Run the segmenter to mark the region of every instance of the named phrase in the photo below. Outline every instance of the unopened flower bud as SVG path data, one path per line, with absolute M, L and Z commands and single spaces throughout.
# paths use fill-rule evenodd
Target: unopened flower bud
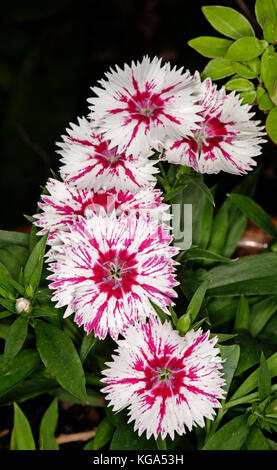
M 187 313 L 185 314 L 179 318 L 179 319 L 176 326 L 177 330 L 182 334 L 184 334 L 189 330 L 191 323 L 191 319 L 189 314 Z
M 26 312 L 24 313 L 29 313 L 31 310 L 31 302 L 27 299 L 23 297 L 16 299 L 16 311 L 19 313 Z

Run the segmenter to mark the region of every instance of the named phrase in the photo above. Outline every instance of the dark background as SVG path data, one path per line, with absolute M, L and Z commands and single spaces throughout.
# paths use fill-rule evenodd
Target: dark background
M 210 35 L 219 36 L 208 23 L 201 11 L 201 6 L 216 4 L 230 6 L 240 11 L 246 8 L 253 14 L 255 0 L 244 1 L 236 0 L 209 1 L 187 0 L 39 0 L 9 0 L 1 3 L 0 36 L 0 133 L 1 169 L 0 180 L 1 228 L 13 230 L 26 224 L 23 214 L 34 214 L 41 189 L 50 174 L 50 168 L 57 172 L 59 163 L 55 142 L 59 141 L 69 122 L 75 122 L 78 115 L 86 115 L 88 111 L 86 99 L 91 95 L 90 89 L 110 66 L 139 59 L 145 54 L 152 56 L 156 55 L 193 71 L 203 69 L 208 60 L 197 53 L 187 45 L 187 40 L 200 35 Z M 264 163 L 258 187 L 256 199 L 269 213 L 276 214 L 276 148 L 271 142 L 264 146 L 264 155 L 257 160 Z M 220 173 L 220 176 L 210 176 L 205 179 L 208 184 L 219 183 L 218 200 L 243 178 Z M 257 33 L 261 38 L 261 30 L 255 25 Z M 259 117 L 264 120 L 264 114 L 260 112 Z

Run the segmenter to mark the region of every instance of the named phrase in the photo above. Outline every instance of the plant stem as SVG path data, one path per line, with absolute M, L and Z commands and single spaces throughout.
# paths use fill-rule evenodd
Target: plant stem
M 164 169 L 162 162 L 159 162 L 158 165 L 162 175 L 163 179 L 163 184 L 164 188 L 167 192 L 171 191 L 171 187 L 168 181 L 167 175 Z

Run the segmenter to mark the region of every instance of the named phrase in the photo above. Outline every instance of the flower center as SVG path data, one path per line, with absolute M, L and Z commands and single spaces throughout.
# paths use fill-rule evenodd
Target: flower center
M 107 271 L 107 277 L 103 279 L 108 280 L 121 281 L 122 279 L 122 275 L 124 270 L 122 267 L 115 263 L 111 261 L 108 261 L 103 264 L 104 269 Z
M 158 368 L 157 371 L 157 377 L 160 382 L 169 381 L 170 381 L 171 377 L 172 377 L 173 373 L 171 370 L 166 367 L 162 368 Z

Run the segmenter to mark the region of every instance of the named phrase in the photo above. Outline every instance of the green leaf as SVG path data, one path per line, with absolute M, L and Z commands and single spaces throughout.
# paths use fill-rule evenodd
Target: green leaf
M 267 213 L 255 202 L 247 196 L 236 194 L 229 194 L 228 196 L 235 205 L 243 212 L 255 223 L 263 230 L 268 233 L 274 238 L 277 236 L 277 232 L 275 227 L 271 219 Z
M 170 321 L 170 318 L 168 314 L 164 312 L 161 308 L 149 299 L 149 301 L 152 306 L 158 315 L 162 323 L 164 323 L 166 321 Z
M 58 382 L 61 386 L 81 400 L 86 401 L 85 378 L 83 368 L 80 359 L 74 346 L 70 338 L 62 331 L 56 327 L 45 322 L 38 320 L 35 328 L 37 348 L 43 362 L 50 373 Z
M 12 324 L 9 329 L 7 338 L 5 343 L 4 354 L 4 363 L 7 364 L 17 355 L 24 343 L 27 336 L 28 330 L 28 319 L 23 317 L 19 317 Z
M 45 412 L 43 416 L 40 424 L 39 435 L 40 450 L 59 450 L 59 447 L 55 438 L 55 433 L 57 425 L 58 419 L 58 403 L 55 398 Z
M 10 274 L 14 279 L 18 279 L 20 272 L 26 261 L 28 257 L 28 251 L 25 247 L 11 244 L 7 245 L 2 244 L 4 245 L 0 245 L 0 262 L 6 267 Z
M 215 206 L 214 198 L 212 193 L 211 191 L 205 183 L 204 184 L 203 176 L 198 174 L 193 174 L 195 175 L 187 175 L 187 179 L 194 185 L 202 191 L 214 206 Z
M 256 0 L 255 9 L 256 16 L 258 21 L 261 26 L 262 28 L 269 17 L 274 23 L 275 24 L 277 24 L 277 0 Z
M 274 43 L 277 39 L 277 27 L 275 23 L 269 18 L 267 18 L 265 22 L 263 31 L 264 37 L 265 40 L 270 43 Z
M 29 376 L 38 365 L 40 361 L 39 360 L 39 356 L 36 351 L 32 350 L 21 350 L 18 354 L 9 364 L 6 368 L 3 355 L 0 356 L 0 396 L 1 396 L 7 393 L 26 377 Z
M 277 145 L 277 107 L 273 107 L 275 108 L 271 109 L 267 117 L 266 122 L 266 130 L 269 136 L 273 142 Z
M 237 61 L 246 62 L 257 57 L 262 54 L 266 46 L 265 42 L 259 40 L 255 37 L 244 37 L 240 39 L 231 44 L 225 55 L 225 59 L 233 60 Z
M 104 401 L 103 397 L 100 393 L 96 391 L 91 389 L 87 389 L 86 394 L 86 399 L 82 400 L 78 398 L 74 395 L 66 391 L 65 389 L 58 387 L 58 388 L 50 390 L 48 393 L 53 396 L 58 398 L 58 400 L 69 402 L 77 404 L 85 404 L 89 406 L 98 407 L 103 407 L 104 405 Z
M 114 427 L 109 420 L 105 417 L 100 423 L 97 428 L 97 430 L 94 439 L 87 444 L 84 448 L 84 450 L 98 450 L 104 447 L 112 438 L 114 431 Z
M 226 383 L 224 387 L 224 389 L 226 392 L 226 397 L 228 392 L 234 375 L 237 367 L 240 355 L 240 347 L 237 345 L 224 346 L 220 345 L 219 347 L 221 356 L 224 361 L 223 364 L 223 369 L 224 379 Z
M 14 416 L 13 437 L 16 450 L 35 450 L 35 444 L 33 436 L 30 425 L 26 417 L 22 411 L 16 403 L 14 403 Z
M 267 362 L 263 353 L 261 355 L 260 363 L 260 367 L 258 379 L 258 386 L 259 396 L 260 402 L 264 401 L 271 393 L 271 375 L 268 366 Z
M 245 446 L 247 450 L 268 450 L 271 448 L 270 447 L 267 440 L 260 429 L 255 426 L 253 426 L 250 431 L 245 443 Z
M 234 331 L 237 331 L 243 329 L 248 329 L 249 319 L 249 306 L 246 298 L 242 295 L 238 304 L 238 308 L 237 309 L 235 323 L 234 327 Z
M 269 51 L 265 51 L 261 59 L 261 76 L 266 88 L 268 91 L 270 97 L 274 95 L 275 91 L 275 87 L 277 76 L 277 53 L 270 53 Z
M 249 67 L 239 62 L 230 62 L 232 63 L 233 71 L 237 74 L 246 79 L 253 79 L 257 77 L 258 75 L 259 74 L 255 71 L 254 71 Z
M 223 204 L 218 211 L 214 219 L 212 227 L 211 238 L 208 248 L 209 251 L 222 255 L 227 235 L 228 223 L 228 206 Z
M 201 36 L 196 38 L 189 40 L 188 42 L 189 46 L 190 46 L 205 57 L 214 58 L 223 58 L 225 55 L 228 49 L 232 43 L 232 41 L 226 39 L 214 37 L 206 36 Z
M 201 276 L 203 280 L 209 275 L 210 282 L 208 289 L 209 295 L 239 295 L 243 294 L 248 295 L 252 295 L 256 294 L 261 295 L 273 294 L 277 293 L 277 260 L 276 253 L 261 253 L 263 254 L 254 255 L 242 258 L 231 263 L 215 267 L 210 270 L 208 274 Z
M 110 450 L 155 450 L 157 449 L 156 445 L 156 441 L 152 438 L 148 439 L 143 435 L 139 437 L 137 432 L 133 432 L 133 426 L 125 423 L 121 423 L 117 428 L 114 433 L 112 441 L 110 446 Z
M 210 200 L 206 197 L 205 196 L 203 207 L 201 222 L 201 229 L 200 231 L 198 244 L 200 248 L 206 249 L 208 245 L 210 239 L 211 231 L 213 223 L 213 212 L 214 208 L 213 205 Z M 214 198 L 215 190 L 215 186 L 211 191 Z
M 247 378 L 243 383 L 236 391 L 233 396 L 232 396 L 230 401 L 232 401 L 238 398 L 242 397 L 246 395 L 258 387 L 258 382 L 260 370 L 260 368 L 258 368 L 249 376 Z M 272 378 L 276 376 L 277 374 L 277 353 L 275 353 L 268 359 L 267 360 L 267 364 L 270 371 L 270 374 Z
M 24 278 L 26 285 L 31 285 L 35 291 L 39 284 L 41 276 L 43 264 L 45 249 L 48 233 L 40 239 L 31 253 L 26 263 L 24 271 Z
M 83 338 L 81 346 L 80 355 L 80 359 L 82 363 L 84 362 L 87 356 L 91 350 L 95 345 L 98 339 L 93 334 L 93 333 L 88 334 L 90 335 L 85 335 Z
M 190 317 L 192 322 L 196 320 L 197 317 L 204 299 L 205 295 L 209 282 L 207 279 L 206 281 L 202 282 L 194 294 L 189 304 L 186 312 Z
M 260 333 L 266 324 L 272 316 L 277 310 L 277 296 L 272 296 L 268 298 L 261 301 L 257 303 L 252 307 L 251 312 L 249 326 L 250 333 L 255 337 Z
M 1 263 L 0 264 L 0 286 L 13 296 L 15 293 L 15 289 L 12 283 L 12 279 L 9 272 L 5 266 Z
M 254 36 L 255 34 L 253 29 L 251 25 L 247 19 L 241 14 L 232 8 L 220 6 L 204 6 L 202 10 L 206 18 L 209 22 L 216 30 L 224 35 L 233 39 L 238 39 L 245 36 Z
M 231 91 L 232 90 L 241 91 L 239 92 L 246 91 L 250 91 L 254 89 L 254 87 L 253 83 L 246 79 L 242 78 L 235 78 L 237 79 L 232 79 L 228 81 L 225 85 L 226 89 Z
M 23 246 L 23 247 L 28 248 L 29 242 L 29 235 L 24 233 L 14 232 L 10 231 L 0 230 L 0 244 L 11 244 Z
M 247 415 L 241 415 L 235 418 L 234 418 L 226 424 L 220 429 L 207 441 L 202 450 L 238 450 L 242 447 L 246 440 L 249 433 L 250 429 L 247 423 Z
M 243 99 L 242 104 L 251 104 L 255 101 L 256 97 L 256 92 L 254 89 L 253 91 L 241 92 L 239 97 Z
M 208 63 L 201 74 L 201 79 L 203 80 L 209 77 L 213 80 L 218 80 L 229 76 L 234 74 L 233 66 L 233 62 L 232 61 L 221 58 L 217 58 L 209 61 Z
M 256 92 L 257 100 L 258 105 L 260 110 L 269 110 L 275 107 L 274 106 L 274 105 L 270 98 L 268 94 L 263 87 L 258 87 Z

